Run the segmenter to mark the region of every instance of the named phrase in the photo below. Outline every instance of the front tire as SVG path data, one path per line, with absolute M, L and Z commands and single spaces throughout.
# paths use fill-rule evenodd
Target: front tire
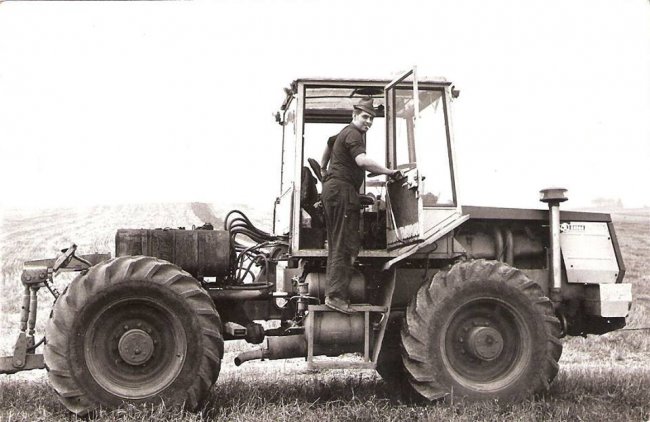
M 164 403 L 169 406 L 182 405 L 191 410 L 196 409 L 218 377 L 223 351 L 223 342 L 220 319 L 210 298 L 191 275 L 166 261 L 144 256 L 128 257 L 116 258 L 97 265 L 75 279 L 58 299 L 46 328 L 46 343 L 44 354 L 50 383 L 59 396 L 61 402 L 72 412 L 78 415 L 85 415 L 100 407 L 115 408 L 124 402 L 135 403 Z
M 497 261 L 476 260 L 458 263 L 449 270 L 438 272 L 429 284 L 422 286 L 408 307 L 402 329 L 402 360 L 411 385 L 418 394 L 430 400 L 438 399 L 450 394 L 477 400 L 498 398 L 515 399 L 546 390 L 558 372 L 558 363 L 562 350 L 560 340 L 560 323 L 554 315 L 553 306 L 540 287 L 519 270 Z

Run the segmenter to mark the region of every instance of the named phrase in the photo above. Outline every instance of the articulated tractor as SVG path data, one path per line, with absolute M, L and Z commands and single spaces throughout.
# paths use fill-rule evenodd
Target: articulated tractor
M 516 400 L 547 390 L 558 372 L 563 337 L 605 333 L 624 327 L 632 299 L 630 283 L 623 283 L 625 270 L 610 214 L 560 211 L 560 204 L 568 199 L 562 188 L 541 189 L 539 210 L 464 206 L 458 189 L 451 114 L 459 91 L 446 79 L 418 79 L 412 69 L 394 80 L 350 79 L 296 79 L 287 90 L 276 119 L 282 129 L 280 191 L 273 209 L 273 227 L 264 232 L 237 209 L 225 216 L 223 228 L 210 223 L 191 229 L 118 229 L 113 253 L 77 254 L 74 244 L 56 258 L 26 261 L 21 278 L 24 293 L 18 338 L 12 356 L 0 358 L 0 374 L 46 368 L 51 386 L 68 410 L 80 416 L 126 403 L 166 403 L 197 410 L 217 380 L 224 355 L 224 341 L 243 340 L 258 345 L 237 355 L 235 365 L 246 365 L 246 361 L 303 358 L 308 369 L 374 369 L 406 397 L 438 401 L 450 395 L 469 400 L 499 399 Z M 320 194 L 322 187 L 319 159 L 328 139 L 350 123 L 353 106 L 369 96 L 379 105 L 373 128 L 367 134 L 367 155 L 385 160 L 386 167 L 402 172 L 398 180 L 368 175 L 359 193 L 361 247 L 350 286 L 352 314 L 339 313 L 324 305 L 327 239 Z M 38 293 L 46 290 L 56 297 L 44 334 L 35 334 Z M 64 289 L 53 284 L 56 274 L 72 271 L 79 273 Z

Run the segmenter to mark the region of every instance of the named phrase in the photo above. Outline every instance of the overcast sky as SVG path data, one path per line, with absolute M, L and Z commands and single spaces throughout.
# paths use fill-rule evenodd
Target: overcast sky
M 161 2 L 0 2 L 0 205 L 12 207 L 44 207 L 134 202 L 175 202 L 179 201 L 242 202 L 270 208 L 278 192 L 281 129 L 271 117 L 283 101 L 283 88 L 296 78 L 307 76 L 390 78 L 416 64 L 420 75 L 444 76 L 462 90 L 453 110 L 461 203 L 540 208 L 537 191 L 548 186 L 568 187 L 571 207 L 586 207 L 597 197 L 620 198 L 627 207 L 650 206 L 650 4 L 649 0 L 518 1 L 275 1 Z

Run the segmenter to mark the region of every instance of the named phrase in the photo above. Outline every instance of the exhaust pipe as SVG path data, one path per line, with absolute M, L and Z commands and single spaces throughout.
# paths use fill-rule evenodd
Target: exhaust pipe
M 234 360 L 235 366 L 239 366 L 243 363 L 250 360 L 264 359 L 269 357 L 268 354 L 268 349 L 260 349 L 256 350 L 250 351 L 240 353 Z
M 235 365 L 238 366 L 247 361 L 261 359 L 267 359 L 274 360 L 301 357 L 305 357 L 307 353 L 307 345 L 305 335 L 296 335 L 276 337 L 267 337 L 267 348 L 252 351 L 242 352 L 234 360 Z
M 548 204 L 549 210 L 549 219 L 551 235 L 551 242 L 552 264 L 550 298 L 552 302 L 557 303 L 561 302 L 561 260 L 560 237 L 560 213 L 559 204 L 569 199 L 565 195 L 568 189 L 560 188 L 548 188 L 540 191 L 540 201 Z

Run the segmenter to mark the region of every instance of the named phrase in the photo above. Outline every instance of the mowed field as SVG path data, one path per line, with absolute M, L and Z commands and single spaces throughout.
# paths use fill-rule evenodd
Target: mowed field
M 650 250 L 650 209 L 614 211 L 613 217 L 627 270 L 626 281 L 633 283 L 634 302 L 627 329 L 604 335 L 565 339 L 560 371 L 549 393 L 518 403 L 489 402 L 465 403 L 450 400 L 425 405 L 400 402 L 398 393 L 390 390 L 374 371 L 352 371 L 334 370 L 306 372 L 301 359 L 273 362 L 249 362 L 238 368 L 232 363 L 236 354 L 249 346 L 240 342 L 227 343 L 221 374 L 203 410 L 197 413 L 184 413 L 173 409 L 129 407 L 96 415 L 95 420 L 165 421 L 178 420 L 200 421 L 209 420 L 263 421 L 270 420 L 396 420 L 508 421 L 531 420 L 574 421 L 650 421 Z M 119 228 L 191 227 L 209 221 L 219 228 L 230 207 L 194 203 L 190 204 L 157 204 L 89 207 L 84 209 L 6 210 L 0 216 L 0 356 L 10 355 L 19 329 L 19 312 L 21 295 L 20 274 L 24 260 L 55 257 L 59 249 L 76 242 L 80 254 L 99 252 L 113 252 L 115 230 Z M 47 385 L 47 374 L 43 369 L 9 376 L 0 374 L 0 421 L 70 420 L 70 416 Z M 42 335 L 52 301 L 46 290 L 39 293 L 40 302 L 37 335 Z M 244 210 L 261 229 L 270 230 L 270 211 Z M 72 277 L 67 276 L 56 282 L 60 290 Z

